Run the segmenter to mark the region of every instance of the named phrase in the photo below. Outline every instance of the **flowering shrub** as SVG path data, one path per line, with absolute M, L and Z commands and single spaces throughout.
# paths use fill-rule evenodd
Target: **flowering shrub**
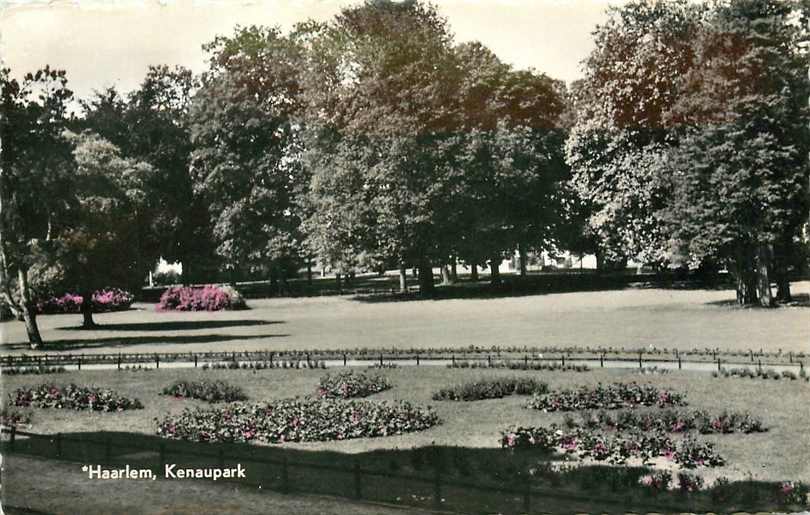
M 240 387 L 230 385 L 222 381 L 209 381 L 203 380 L 190 382 L 184 381 L 177 381 L 163 390 L 162 395 L 169 395 L 179 398 L 190 398 L 204 400 L 210 402 L 230 402 L 246 400 L 247 397 Z
M 543 393 L 549 391 L 546 383 L 539 382 L 530 378 L 498 378 L 496 379 L 485 379 L 441 389 L 433 394 L 433 400 L 471 401 L 486 399 L 499 398 L 510 395 L 527 395 Z
M 528 407 L 549 412 L 558 411 L 569 411 L 591 409 L 609 409 L 634 408 L 638 406 L 656 406 L 661 407 L 686 405 L 683 395 L 666 390 L 660 390 L 650 385 L 641 385 L 634 383 L 615 383 L 605 386 L 600 383 L 595 387 L 583 386 L 576 390 L 567 389 L 538 394 L 529 402 Z
M 806 506 L 808 503 L 808 497 L 810 494 L 810 489 L 805 483 L 789 481 L 787 482 L 783 482 L 778 485 L 776 496 L 777 501 L 783 505 L 791 505 Z
M 243 298 L 234 288 L 227 286 L 206 285 L 202 288 L 184 287 L 169 287 L 161 296 L 157 307 L 158 311 L 211 311 L 244 309 L 247 307 Z
M 215 369 L 221 369 L 236 370 L 240 369 L 247 370 L 280 369 L 315 369 L 313 368 L 327 369 L 325 361 L 304 361 L 298 360 L 294 361 L 284 360 L 277 360 L 275 361 L 260 361 L 240 362 L 234 361 L 205 363 L 201 366 L 202 370 Z
M 798 375 L 790 370 L 785 370 L 781 373 L 772 369 L 758 367 L 757 369 L 752 368 L 742 367 L 740 368 L 724 368 L 720 371 L 711 372 L 713 377 L 722 377 L 726 378 L 730 377 L 760 379 L 771 379 L 776 380 L 783 379 L 796 380 L 801 377 L 801 373 Z
M 66 386 L 58 386 L 46 384 L 41 384 L 36 386 L 18 388 L 10 397 L 13 406 L 82 410 L 103 411 L 121 411 L 131 409 L 139 409 L 144 408 L 138 399 L 132 399 L 122 396 L 111 390 L 70 384 Z
M 10 410 L 5 407 L 0 412 L 0 426 L 10 427 L 13 426 L 21 426 L 30 424 L 31 420 L 31 415 L 27 413 L 23 413 L 15 410 Z
M 37 365 L 39 366 L 23 367 L 18 367 L 4 368 L 2 371 L 3 374 L 12 375 L 37 375 L 57 373 L 62 373 L 66 371 L 63 366 L 55 366 Z
M 107 312 L 124 310 L 129 309 L 134 300 L 134 295 L 122 289 L 108 287 L 96 291 L 91 295 L 93 312 Z M 80 313 L 83 302 L 83 297 L 77 294 L 67 293 L 60 297 L 51 297 L 37 303 L 37 311 L 41 314 L 72 313 Z
M 357 438 L 386 436 L 424 430 L 439 423 L 439 417 L 429 408 L 422 408 L 403 401 L 396 403 L 356 400 L 314 399 L 309 398 L 282 400 L 262 405 L 234 404 L 216 408 L 187 410 L 176 416 L 167 416 L 163 421 L 157 420 L 157 434 L 167 438 L 204 442 L 242 442 L 255 441 L 271 443 L 341 440 Z
M 320 379 L 320 383 L 318 389 L 318 395 L 323 398 L 340 398 L 344 399 L 361 397 L 365 397 L 391 388 L 392 385 L 385 376 L 374 374 L 357 373 L 350 371 L 348 372 L 342 372 L 334 375 L 328 374 Z
M 461 360 L 456 360 L 446 366 L 449 368 L 504 368 L 512 370 L 556 371 L 567 371 L 582 372 L 591 371 L 587 365 L 576 365 L 551 362 L 516 360 L 475 361 Z
M 699 466 L 720 466 L 724 462 L 711 445 L 687 437 L 676 445 L 666 432 L 658 431 L 640 431 L 636 430 L 612 435 L 596 430 L 580 428 L 564 430 L 555 425 L 549 427 L 518 427 L 502 432 L 501 443 L 502 448 L 522 448 L 533 447 L 548 450 L 555 450 L 571 454 L 577 453 L 580 458 L 589 457 L 597 461 L 606 461 L 613 464 L 624 464 L 630 458 L 637 458 L 645 462 L 656 457 L 665 457 L 674 461 L 685 468 L 693 468 Z
M 718 415 L 713 416 L 704 410 L 684 411 L 666 409 L 659 412 L 638 413 L 634 411 L 620 411 L 614 416 L 604 410 L 597 413 L 586 411 L 581 413 L 581 427 L 592 428 L 602 427 L 603 429 L 657 431 L 680 433 L 696 430 L 703 434 L 720 433 L 744 433 L 763 432 L 768 431 L 762 420 L 747 413 L 729 412 L 725 411 Z M 572 418 L 566 418 L 566 426 L 572 428 L 580 425 Z
M 678 472 L 678 487 L 681 492 L 686 493 L 691 493 L 699 491 L 702 487 L 704 483 L 703 479 L 699 476 L 685 472 Z
M 654 471 L 639 478 L 639 484 L 646 488 L 647 488 L 656 492 L 667 490 L 671 480 L 671 473 L 666 471 Z

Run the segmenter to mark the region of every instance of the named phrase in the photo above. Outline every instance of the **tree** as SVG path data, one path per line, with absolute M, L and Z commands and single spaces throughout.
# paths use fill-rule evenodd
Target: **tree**
M 714 258 L 726 262 L 736 278 L 738 303 L 742 304 L 759 303 L 764 306 L 772 305 L 771 283 L 775 255 L 781 268 L 808 214 L 809 149 L 805 107 L 808 96 L 806 63 L 796 47 L 797 28 L 791 23 L 792 7 L 789 3 L 766 0 L 742 0 L 717 4 L 704 28 L 693 41 L 696 63 L 682 82 L 683 94 L 667 115 L 683 132 L 679 146 L 670 149 L 666 170 L 674 196 L 660 214 L 676 239 L 684 241 L 691 256 L 696 259 Z M 786 272 L 781 271 L 780 292 L 783 297 L 790 297 Z
M 67 107 L 73 95 L 68 88 L 65 72 L 46 67 L 33 74 L 26 74 L 21 82 L 12 78 L 8 69 L 0 69 L 0 79 L 2 108 L 0 122 L 0 237 L 0 283 L 3 299 L 18 319 L 24 320 L 31 349 L 37 348 L 42 342 L 36 319 L 35 294 L 31 289 L 30 269 L 62 228 L 62 215 L 66 208 L 64 192 L 70 188 L 70 179 L 66 163 L 70 160 L 69 145 L 59 136 L 72 119 Z
M 701 23 L 704 7 L 679 0 L 671 2 L 634 1 L 608 11 L 608 21 L 594 31 L 595 48 L 585 62 L 585 78 L 574 87 L 576 121 L 566 142 L 566 159 L 572 170 L 572 187 L 587 205 L 592 232 L 598 236 L 599 256 L 615 261 L 629 256 L 641 261 L 663 263 L 668 259 L 670 245 L 667 232 L 654 214 L 666 203 L 669 193 L 658 175 L 659 163 L 670 146 L 676 143 L 667 129 L 664 117 L 679 95 L 680 78 L 692 67 L 693 51 L 690 43 Z
M 454 79 L 450 35 L 445 22 L 433 7 L 417 2 L 368 1 L 359 6 L 343 10 L 331 23 L 319 30 L 311 42 L 305 79 L 307 145 L 306 164 L 313 178 L 309 204 L 316 207 L 308 222 L 323 258 L 332 262 L 340 245 L 400 263 L 401 274 L 409 263 L 419 266 L 421 294 L 428 295 L 433 291 L 432 263 L 446 261 L 449 251 L 441 235 L 446 228 L 449 203 L 456 183 L 449 175 L 458 172 L 445 165 L 453 145 Z M 353 164 L 350 155 L 362 159 L 362 170 Z M 354 204 L 358 198 L 367 200 L 361 208 Z M 330 157 L 339 156 L 337 163 Z
M 301 254 L 300 217 L 294 201 L 301 184 L 308 182 L 300 166 L 300 126 L 296 118 L 300 110 L 301 48 L 293 39 L 283 36 L 277 28 L 236 28 L 233 37 L 219 37 L 204 47 L 210 53 L 209 70 L 203 75 L 202 86 L 191 102 L 189 124 L 193 148 L 191 165 L 194 190 L 207 204 L 217 252 L 226 269 L 235 274 L 244 269 L 254 270 L 268 269 L 273 280 L 289 273 L 290 262 Z
M 139 220 L 148 203 L 149 190 L 147 186 L 153 178 L 154 170 L 148 163 L 124 157 L 116 146 L 93 133 L 85 132 L 80 134 L 69 133 L 65 136 L 73 146 L 74 170 L 72 208 L 66 215 L 66 226 L 60 237 L 65 249 L 62 264 L 65 269 L 65 283 L 82 296 L 83 327 L 95 327 L 92 315 L 92 295 L 95 290 L 108 286 L 115 286 L 133 289 L 141 286 L 145 274 L 154 263 L 153 257 L 146 258 L 139 252 L 133 250 L 139 247 L 140 229 L 131 221 Z

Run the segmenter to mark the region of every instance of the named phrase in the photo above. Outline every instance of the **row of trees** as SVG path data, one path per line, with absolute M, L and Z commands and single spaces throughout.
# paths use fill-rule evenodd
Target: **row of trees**
M 111 88 L 97 93 L 73 113 L 65 73 L 46 68 L 18 82 L 3 70 L 2 173 L 0 180 L 0 271 L 5 301 L 26 321 L 32 343 L 39 341 L 33 309 L 35 291 L 58 287 L 81 292 L 87 302 L 93 289 L 104 285 L 136 286 L 158 256 L 182 261 L 186 279 L 215 267 L 235 272 L 252 271 L 281 282 L 302 264 L 317 260 L 338 270 L 400 268 L 403 288 L 406 267 L 418 266 L 422 293 L 433 289 L 432 267 L 453 268 L 461 261 L 473 270 L 490 262 L 494 274 L 503 256 L 519 252 L 524 274 L 527 252 L 562 248 L 620 262 L 628 257 L 662 266 L 679 260 L 695 265 L 728 267 L 737 278 L 740 303 L 770 302 L 770 280 L 775 274 L 782 298 L 789 296 L 788 272 L 797 261 L 801 225 L 807 220 L 808 177 L 806 61 L 798 46 L 805 23 L 800 5 L 768 0 L 744 0 L 711 3 L 637 1 L 609 11 L 608 22 L 595 30 L 595 49 L 584 64 L 585 78 L 569 87 L 537 71 L 513 69 L 480 43 L 456 43 L 446 23 L 433 6 L 417 1 L 368 0 L 325 23 L 303 22 L 287 34 L 268 27 L 241 28 L 206 45 L 209 69 L 198 77 L 183 68 L 152 67 L 138 89 L 125 96 Z

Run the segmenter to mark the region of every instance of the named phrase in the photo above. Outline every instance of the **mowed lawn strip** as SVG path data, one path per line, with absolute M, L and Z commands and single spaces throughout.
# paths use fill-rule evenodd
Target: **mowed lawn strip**
M 524 347 L 611 347 L 632 349 L 653 347 L 684 350 L 714 348 L 730 351 L 810 352 L 810 310 L 807 306 L 785 307 L 771 310 L 734 307 L 734 290 L 632 289 L 549 294 L 483 299 L 418 300 L 398 302 L 366 302 L 345 297 L 249 299 L 250 310 L 213 312 L 155 312 L 155 304 L 136 304 L 136 310 L 96 315 L 98 330 L 80 330 L 81 315 L 49 315 L 38 318 L 44 340 L 53 342 L 36 353 L 150 352 L 263 351 L 374 348 L 408 348 Z M 27 346 L 24 325 L 14 321 L 0 322 L 0 353 L 33 354 Z M 794 295 L 805 300 L 810 292 L 810 280 L 792 284 Z
M 685 409 L 704 409 L 715 415 L 725 410 L 751 413 L 761 418 L 770 431 L 756 434 L 700 435 L 701 439 L 713 442 L 729 465 L 699 472 L 704 475 L 770 481 L 800 480 L 810 483 L 810 464 L 806 458 L 810 443 L 810 410 L 806 409 L 810 396 L 810 385 L 803 381 L 736 380 L 712 378 L 709 374 L 683 371 L 662 375 L 641 375 L 631 370 L 599 369 L 586 373 L 556 372 L 526 372 L 507 370 L 449 369 L 442 367 L 405 367 L 373 371 L 389 378 L 394 388 L 368 397 L 371 401 L 378 399 L 407 400 L 417 404 L 434 406 L 443 423 L 425 431 L 380 438 L 284 445 L 292 449 L 358 454 L 378 450 L 406 449 L 431 445 L 485 449 L 498 449 L 502 430 L 512 425 L 530 426 L 562 424 L 565 414 L 526 409 L 527 396 L 517 396 L 470 402 L 434 401 L 430 397 L 439 388 L 486 377 L 532 377 L 548 383 L 551 389 L 576 387 L 587 384 L 634 381 L 685 393 L 689 404 Z M 203 401 L 159 396 L 163 387 L 178 379 L 220 379 L 243 388 L 252 403 L 314 394 L 324 370 L 278 370 L 250 371 L 166 369 L 147 372 L 88 371 L 39 376 L 16 376 L 5 379 L 6 392 L 19 386 L 48 382 L 62 384 L 70 382 L 107 387 L 140 400 L 145 409 L 115 413 L 89 413 L 52 409 L 17 408 L 33 414 L 32 432 L 53 433 L 112 431 L 155 434 L 155 420 L 192 406 L 211 407 Z

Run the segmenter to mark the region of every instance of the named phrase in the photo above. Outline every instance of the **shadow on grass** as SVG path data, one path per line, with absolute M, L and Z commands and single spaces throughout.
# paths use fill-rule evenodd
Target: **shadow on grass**
M 784 307 L 810 307 L 810 294 L 799 294 L 792 296 L 792 300 L 789 302 L 778 301 L 774 308 Z M 735 299 L 728 299 L 726 300 L 706 302 L 705 305 L 744 309 L 767 309 L 757 304 L 745 306 L 740 306 Z
M 229 480 L 260 489 L 335 496 L 465 513 L 545 513 L 655 511 L 663 513 L 687 511 L 694 512 L 773 511 L 794 508 L 779 504 L 779 484 L 749 481 L 729 483 L 696 493 L 662 491 L 655 493 L 639 484 L 639 478 L 650 471 L 642 467 L 585 466 L 552 471 L 549 461 L 561 457 L 535 449 L 508 450 L 481 448 L 431 446 L 418 448 L 370 451 L 357 454 L 290 448 L 283 445 L 216 444 L 176 441 L 138 433 L 94 432 L 31 437 L 18 436 L 13 448 L 4 442 L 4 451 L 112 468 L 151 469 L 158 478 L 165 477 L 167 465 L 177 464 L 172 471 L 187 468 L 230 468 L 242 464 L 246 478 Z M 72 480 L 87 480 L 87 476 L 77 474 Z
M 48 352 L 71 351 L 104 347 L 125 347 L 149 344 L 191 344 L 245 340 L 286 337 L 291 336 L 287 334 L 239 335 L 216 335 L 199 335 L 165 336 L 158 335 L 150 336 L 124 337 L 96 338 L 91 340 L 69 339 L 49 340 L 39 349 Z M 0 345 L 0 348 L 12 350 L 26 350 L 30 348 L 29 343 L 21 342 Z
M 86 331 L 177 331 L 207 329 L 256 326 L 264 325 L 281 324 L 285 322 L 281 321 L 275 321 L 253 320 L 196 320 L 174 321 L 107 324 L 99 324 L 91 328 L 85 328 L 81 326 L 73 326 L 59 327 L 58 330 Z

